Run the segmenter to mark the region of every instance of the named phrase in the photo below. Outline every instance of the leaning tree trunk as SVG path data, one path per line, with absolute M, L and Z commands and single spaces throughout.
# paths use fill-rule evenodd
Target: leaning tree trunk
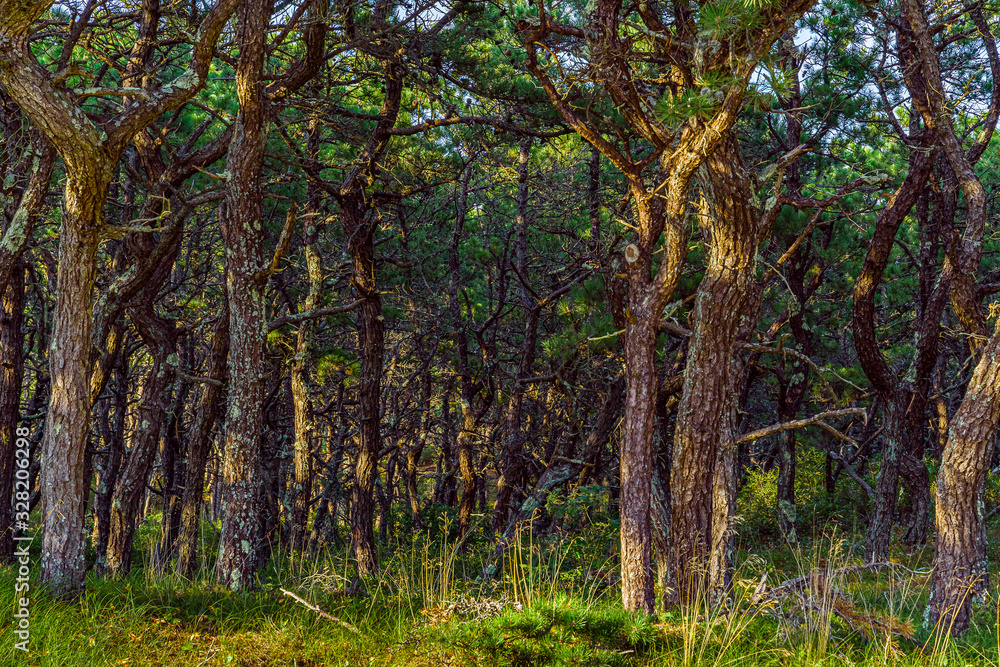
M 106 561 L 107 573 L 117 578 L 131 572 L 132 543 L 140 506 L 145 496 L 160 437 L 161 426 L 165 420 L 172 401 L 172 387 L 175 381 L 178 362 L 177 353 L 177 334 L 174 321 L 161 319 L 153 310 L 151 300 L 147 300 L 142 306 L 131 311 L 130 316 L 154 360 L 143 388 L 133 442 L 112 496 Z M 143 295 L 150 299 L 159 286 L 153 281 Z
M 260 436 L 263 426 L 265 327 L 264 281 L 258 276 L 264 269 L 262 217 L 263 196 L 261 178 L 266 140 L 266 106 L 262 88 L 266 33 L 269 24 L 271 3 L 267 0 L 249 0 L 240 6 L 237 36 L 241 56 L 236 70 L 236 84 L 240 107 L 236 128 L 227 157 L 227 169 L 230 175 L 226 192 L 224 237 L 227 263 L 227 293 L 230 311 L 230 377 L 222 478 L 222 526 L 216 572 L 217 581 L 235 591 L 252 588 L 258 562 L 257 551 L 260 546 L 259 506 L 261 457 Z
M 890 255 L 899 226 L 916 201 L 933 165 L 933 158 L 927 151 L 918 149 L 911 154 L 909 171 L 876 222 L 873 237 L 860 272 L 855 282 L 852 321 L 855 348 L 862 368 L 878 395 L 883 408 L 884 434 L 880 468 L 875 490 L 873 513 L 868 529 L 866 544 L 867 558 L 873 562 L 887 559 L 898 489 L 899 467 L 903 450 L 905 404 L 896 374 L 890 368 L 878 346 L 875 325 L 875 297 Z M 921 141 L 926 142 L 928 138 L 926 134 L 920 136 Z
M 943 631 L 960 634 L 969 628 L 973 601 L 983 599 L 988 588 L 988 571 L 983 494 L 984 486 L 995 444 L 997 427 L 1000 422 L 1000 329 L 997 329 L 983 350 L 961 405 L 951 421 L 948 440 L 937 481 L 936 529 L 937 536 L 928 619 Z

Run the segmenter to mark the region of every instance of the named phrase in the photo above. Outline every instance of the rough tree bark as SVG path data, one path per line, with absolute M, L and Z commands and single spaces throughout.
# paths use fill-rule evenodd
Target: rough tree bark
M 24 338 L 22 330 L 24 315 L 24 280 L 22 267 L 21 275 L 8 281 L 6 286 L 0 285 L 0 532 L 0 563 L 12 562 L 14 554 L 12 499 L 14 490 L 15 452 L 20 413 L 21 386 L 24 376 L 23 349 Z
M 223 517 L 216 573 L 217 581 L 233 590 L 245 590 L 253 587 L 261 538 L 258 518 L 260 501 L 260 440 L 263 424 L 266 328 L 264 294 L 265 281 L 260 275 L 265 269 L 262 218 L 263 193 L 261 181 L 266 139 L 266 103 L 263 87 L 263 68 L 266 57 L 265 40 L 271 14 L 271 0 L 251 0 L 242 3 L 238 13 L 237 41 L 240 51 L 236 74 L 236 88 L 240 106 L 234 134 L 227 156 L 227 170 L 230 174 L 226 190 L 223 235 L 226 251 L 227 291 L 230 313 L 229 387 L 222 469 Z
M 969 628 L 973 603 L 984 599 L 989 584 L 983 492 L 1000 420 L 1000 327 L 982 350 L 961 406 L 951 421 L 948 439 L 937 481 L 935 528 L 937 535 L 930 599 L 926 615 L 929 624 L 945 632 L 961 634 Z
M 761 9 L 766 28 L 726 44 L 713 55 L 694 45 L 702 44 L 702 37 L 687 32 L 694 29 L 686 4 L 673 5 L 673 22 L 669 28 L 651 4 L 641 3 L 634 7 L 635 15 L 623 16 L 623 5 L 615 0 L 591 2 L 582 17 L 583 27 L 558 23 L 543 12 L 535 19 L 516 24 L 528 56 L 526 66 L 562 117 L 581 137 L 599 150 L 628 180 L 635 216 L 635 240 L 626 251 L 629 292 L 625 346 L 628 383 L 621 449 L 621 490 L 622 597 L 625 608 L 654 613 L 649 513 L 653 465 L 651 442 L 656 400 L 655 343 L 660 317 L 674 289 L 686 254 L 686 226 L 684 221 L 692 177 L 735 123 L 748 81 L 759 59 L 799 15 L 810 7 L 813 0 L 792 0 Z M 722 92 L 708 119 L 689 119 L 676 128 L 660 121 L 648 106 L 649 96 L 663 94 L 663 81 L 651 84 L 634 67 L 634 62 L 648 58 L 650 52 L 672 64 L 670 90 L 679 94 L 690 86 L 699 73 L 717 66 L 732 66 L 734 81 Z M 620 114 L 628 128 L 602 128 L 591 114 L 580 111 L 589 106 L 571 102 L 552 76 L 561 76 L 558 53 L 569 43 L 586 44 L 592 77 Z M 710 515 L 695 511 L 680 524 L 677 545 L 704 544 L 698 549 L 683 547 L 676 552 L 685 577 L 698 566 L 688 560 L 705 555 L 710 545 Z M 627 132 L 645 141 L 652 149 L 644 159 L 635 161 L 602 136 L 604 132 Z M 684 464 L 681 469 L 696 476 L 682 485 L 685 505 L 698 502 L 687 494 L 711 498 L 713 479 Z M 647 34 L 677 34 L 669 40 L 623 37 L 623 22 L 630 20 L 643 23 Z M 662 261 L 654 274 L 652 259 L 662 233 L 667 232 Z
M 19 425 L 21 386 L 24 377 L 23 336 L 25 268 L 22 258 L 40 209 L 48 190 L 56 153 L 49 142 L 22 129 L 22 115 L 4 94 L 0 93 L 0 129 L 5 135 L 3 162 L 0 174 L 5 186 L 0 187 L 0 197 L 6 198 L 7 204 L 0 213 L 0 564 L 13 559 L 14 547 L 11 502 L 14 482 L 16 429 Z M 21 155 L 23 142 L 29 143 Z
M 940 628 L 958 635 L 968 629 L 973 601 L 982 597 L 987 585 L 985 525 L 982 498 L 985 479 L 993 453 L 995 432 L 1000 416 L 1000 329 L 986 341 L 986 321 L 975 283 L 983 253 L 983 241 L 988 215 L 985 190 L 973 167 L 988 145 L 1000 114 L 1000 91 L 994 90 L 992 103 L 979 135 L 968 152 L 961 145 L 945 92 L 938 50 L 921 1 L 903 0 L 900 13 L 911 31 L 913 58 L 926 83 L 925 96 L 913 96 L 913 102 L 928 129 L 935 132 L 937 141 L 965 197 L 967 215 L 964 233 L 947 253 L 941 281 L 951 280 L 951 303 L 969 337 L 969 348 L 978 362 L 961 405 L 950 426 L 948 440 L 937 482 L 937 538 L 928 621 L 941 623 Z M 1000 73 L 1000 60 L 994 38 L 980 5 L 967 10 L 984 43 L 994 78 Z
M 387 55 L 381 58 L 384 95 L 379 113 L 366 145 L 346 178 L 331 193 L 337 200 L 353 269 L 351 281 L 360 302 L 358 309 L 358 343 L 361 366 L 358 394 L 360 417 L 360 436 L 351 501 L 350 517 L 353 553 L 359 575 L 377 574 L 379 567 L 373 528 L 375 499 L 374 492 L 381 446 L 380 423 L 381 388 L 384 350 L 384 331 L 381 294 L 378 284 L 374 247 L 378 218 L 374 210 L 375 201 L 368 187 L 378 175 L 379 164 L 392 138 L 391 131 L 399 114 L 404 84 L 404 67 Z
M 709 247 L 707 267 L 696 297 L 682 393 L 677 415 L 671 470 L 671 545 L 674 552 L 674 581 L 677 599 L 683 604 L 716 599 L 727 592 L 730 524 L 735 498 L 734 437 L 736 433 L 736 412 L 743 375 L 736 359 L 736 347 L 740 331 L 756 327 L 757 286 L 754 275 L 756 253 L 761 233 L 761 217 L 752 203 L 753 193 L 735 136 L 729 131 L 706 161 L 700 180 L 708 210 L 700 217 Z
M 221 0 L 207 11 L 195 39 L 187 69 L 169 85 L 158 85 L 98 124 L 86 115 L 78 103 L 87 98 L 69 90 L 40 65 L 31 50 L 32 27 L 50 6 L 45 0 L 1 0 L 0 5 L 0 84 L 51 142 L 65 162 L 66 174 L 57 281 L 57 296 L 49 359 L 52 376 L 52 391 L 43 446 L 42 486 L 45 490 L 42 513 L 46 520 L 40 580 L 58 596 L 74 598 L 82 591 L 85 573 L 83 527 L 83 510 L 88 481 L 83 478 L 85 447 L 90 415 L 89 376 L 93 291 L 96 275 L 95 259 L 102 225 L 102 210 L 120 156 L 133 137 L 157 118 L 187 101 L 203 86 L 212 57 L 213 46 L 239 0 Z M 66 66 L 78 35 L 66 41 L 61 65 Z

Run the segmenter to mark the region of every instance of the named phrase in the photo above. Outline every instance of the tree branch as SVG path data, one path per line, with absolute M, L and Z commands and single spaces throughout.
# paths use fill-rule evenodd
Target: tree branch
M 762 428 L 740 437 L 735 444 L 741 444 L 759 439 L 777 433 L 814 425 L 820 425 L 827 419 L 851 415 L 866 415 L 866 410 L 862 408 L 848 408 L 846 409 L 827 411 L 808 418 L 794 420 Z
M 273 331 L 285 325 L 299 323 L 308 320 L 321 318 L 326 316 L 348 312 L 356 308 L 362 304 L 363 300 L 359 299 L 347 305 L 317 309 L 291 315 L 286 315 L 275 319 L 268 323 L 268 332 Z

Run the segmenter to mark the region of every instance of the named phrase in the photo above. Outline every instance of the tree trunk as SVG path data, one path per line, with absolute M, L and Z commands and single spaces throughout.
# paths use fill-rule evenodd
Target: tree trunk
M 261 178 L 266 140 L 263 86 L 263 68 L 266 57 L 265 40 L 271 13 L 270 0 L 250 0 L 240 5 L 237 33 L 240 57 L 236 72 L 236 84 L 240 107 L 237 124 L 227 157 L 227 169 L 230 175 L 226 191 L 223 234 L 226 248 L 227 290 L 230 312 L 229 393 L 222 470 L 222 526 L 216 572 L 217 581 L 235 591 L 253 588 L 261 537 L 259 522 L 261 454 L 260 446 L 263 418 L 266 328 L 263 280 L 257 277 L 264 267 Z
M 358 344 L 361 363 L 358 397 L 360 416 L 360 433 L 350 514 L 352 550 L 360 576 L 375 575 L 380 567 L 373 533 L 375 480 L 378 474 L 378 459 L 381 446 L 380 411 L 384 347 L 384 329 L 381 296 L 377 278 L 374 250 L 374 237 L 378 220 L 373 216 L 371 194 L 366 190 L 377 178 L 379 164 L 391 140 L 391 131 L 399 114 L 404 84 L 404 67 L 387 58 L 382 60 L 384 95 L 378 120 L 355 166 L 340 185 L 337 197 L 344 232 L 348 239 L 348 252 L 352 260 L 352 284 L 361 302 L 358 309 Z M 376 22 L 385 22 L 385 15 L 377 15 Z
M 984 486 L 995 444 L 997 427 L 1000 422 L 1000 330 L 996 330 L 983 350 L 961 405 L 951 422 L 948 441 L 937 480 L 936 521 L 937 537 L 930 599 L 927 620 L 942 630 L 957 634 L 965 632 L 969 627 L 973 602 L 984 598 L 988 587 L 988 571 L 983 494 Z
M 186 439 L 184 432 L 183 413 L 190 386 L 189 382 L 182 378 L 177 378 L 173 403 L 166 417 L 163 436 L 161 440 L 160 457 L 163 483 L 162 495 L 161 538 L 154 550 L 153 565 L 154 571 L 161 575 L 167 570 L 171 561 L 179 528 L 182 505 L 181 495 L 185 482 L 184 452 L 182 446 Z M 190 368 L 190 359 L 186 359 L 186 366 Z
M 144 385 L 132 445 L 112 496 L 106 561 L 107 573 L 114 577 L 122 577 L 131 571 L 133 538 L 140 505 L 144 499 L 160 439 L 161 429 L 172 401 L 173 387 L 179 362 L 177 356 L 177 334 L 174 321 L 161 319 L 153 310 L 152 301 L 146 299 L 142 306 L 130 311 L 130 317 L 153 358 L 153 363 Z M 144 296 L 151 297 L 160 286 L 154 280 L 144 291 Z
M 429 365 L 430 359 L 428 358 L 427 363 L 421 375 L 421 408 L 420 427 L 416 439 L 407 451 L 407 462 L 406 475 L 407 491 L 413 522 L 414 531 L 418 532 L 424 529 L 420 506 L 420 500 L 418 490 L 418 468 L 422 453 L 430 437 L 431 403 L 433 388 L 433 378 L 431 374 Z
M 374 532 L 375 481 L 378 475 L 378 462 L 381 445 L 380 420 L 380 401 L 384 345 L 384 330 L 381 298 L 375 277 L 373 233 L 374 229 L 368 221 L 359 221 L 349 244 L 354 267 L 353 284 L 362 302 L 358 309 L 361 370 L 358 392 L 360 415 L 360 437 L 355 464 L 355 474 L 351 503 L 351 522 L 352 548 L 359 574 L 364 576 L 377 574 L 379 567 Z
M 20 415 L 21 386 L 24 376 L 23 346 L 24 338 L 22 330 L 24 310 L 24 267 L 18 262 L 6 286 L 0 285 L 0 564 L 13 562 L 14 552 L 12 498 L 14 487 L 15 454 Z
M 474 445 L 476 422 L 475 416 L 467 397 L 463 396 L 459 402 L 463 420 L 463 425 L 457 437 L 459 468 L 462 480 L 462 491 L 459 512 L 458 530 L 460 539 L 465 537 L 471 525 L 471 518 L 475 508 L 477 486 L 480 482 L 475 470 Z
M 633 301 L 632 313 L 634 320 L 626 328 L 625 349 L 627 386 L 620 458 L 621 497 L 620 512 L 621 571 L 623 604 L 626 609 L 653 613 L 655 605 L 651 559 L 650 502 L 652 475 L 655 463 L 652 454 L 652 442 L 658 381 L 655 360 L 655 346 L 659 313 L 637 309 Z
M 213 329 L 212 342 L 205 376 L 215 381 L 204 385 L 198 410 L 188 443 L 188 457 L 186 466 L 184 491 L 182 500 L 181 517 L 176 546 L 177 558 L 175 568 L 178 574 L 189 577 L 194 573 L 197 563 L 197 543 L 201 505 L 204 494 L 204 484 L 208 454 L 211 446 L 213 429 L 217 420 L 223 388 L 222 381 L 226 374 L 230 341 L 229 333 L 230 319 L 228 300 L 224 298 L 223 306 Z
M 136 135 L 162 115 L 184 104 L 203 86 L 212 58 L 214 45 L 239 0 L 221 0 L 205 13 L 187 68 L 172 84 L 123 104 L 123 110 L 100 125 L 85 114 L 73 92 L 53 83 L 48 71 L 39 64 L 31 49 L 32 26 L 49 7 L 45 2 L 0 1 L 0 83 L 62 156 L 67 171 L 60 239 L 56 305 L 49 358 L 52 391 L 43 447 L 42 486 L 45 490 L 43 508 L 45 520 L 40 582 L 59 597 L 76 598 L 83 589 L 85 571 L 83 527 L 83 511 L 90 480 L 83 479 L 86 441 L 90 414 L 90 354 L 97 247 L 99 242 L 103 208 L 119 157 Z M 134 46 L 132 63 L 141 69 L 151 40 L 141 39 Z M 143 10 L 142 32 L 155 34 L 158 13 Z
M 170 404 L 174 374 L 165 358 L 157 355 L 158 359 L 154 363 L 143 389 L 138 415 L 139 428 L 135 432 L 133 443 L 116 485 L 111 504 L 108 542 L 106 560 L 107 573 L 115 577 L 124 576 L 131 571 L 132 544 L 136 522 L 140 518 L 139 511 L 146 493 L 147 485 L 158 445 L 161 426 Z
M 494 550 L 493 561 L 497 560 L 512 541 L 518 528 L 533 518 L 537 509 L 545 506 L 548 496 L 562 485 L 579 478 L 582 473 L 592 462 L 600 457 L 600 451 L 607 443 L 612 435 L 622 408 L 622 401 L 625 390 L 625 384 L 620 377 L 612 383 L 608 393 L 604 400 L 589 434 L 580 458 L 576 460 L 559 460 L 551 462 L 541 474 L 532 491 L 524 501 L 517 512 L 512 515 Z M 496 568 L 487 565 L 486 574 L 492 575 Z
M 756 326 L 756 287 L 754 273 L 760 221 L 751 203 L 752 194 L 735 137 L 729 133 L 709 157 L 701 181 L 709 213 L 705 240 L 710 244 L 708 264 L 696 298 L 681 401 L 678 408 L 671 473 L 671 540 L 673 548 L 675 595 L 684 606 L 700 601 L 714 601 L 727 594 L 729 545 L 735 497 L 735 474 L 734 437 L 737 426 L 735 419 L 743 375 L 735 357 L 738 337 Z
M 110 530 L 112 499 L 125 453 L 125 424 L 128 407 L 128 360 L 125 351 L 123 324 L 120 320 L 113 328 L 110 339 L 118 341 L 117 346 L 121 348 L 113 360 L 111 390 L 113 402 L 113 412 L 102 408 L 101 433 L 104 445 L 99 474 L 99 480 L 94 503 L 94 526 L 92 542 L 95 550 L 95 567 L 100 572 L 107 571 L 107 549 Z
M 779 470 L 777 484 L 777 510 L 779 527 L 786 541 L 790 544 L 797 544 L 797 521 L 795 495 L 796 450 L 796 437 L 793 429 L 779 435 L 779 453 L 778 460 Z M 781 416 L 780 421 L 788 421 L 787 417 Z
M 454 507 L 457 501 L 457 490 L 455 484 L 455 470 L 453 444 L 455 439 L 451 408 L 451 399 L 453 380 L 449 378 L 443 382 L 441 403 L 442 407 L 442 433 L 440 450 L 437 467 L 437 475 L 434 502 Z
M 43 443 L 41 485 L 44 491 L 42 515 L 45 520 L 40 581 L 58 597 L 75 598 L 83 591 L 85 571 L 84 550 L 84 503 L 90 482 L 83 477 L 90 412 L 90 340 L 100 218 L 112 171 L 94 165 L 86 169 L 70 170 L 67 176 L 64 199 L 65 208 L 61 229 L 55 313 L 53 319 L 49 360 L 52 390 Z
M 504 445 L 501 474 L 497 482 L 496 498 L 493 509 L 492 528 L 494 533 L 502 532 L 508 522 L 511 502 L 516 501 L 524 482 L 524 434 L 522 428 L 523 402 L 536 352 L 537 329 L 541 307 L 531 294 L 527 285 L 528 275 L 527 249 L 528 215 L 528 174 L 531 145 L 530 136 L 519 141 L 518 184 L 516 230 L 516 260 L 521 306 L 525 316 L 524 337 L 509 400 L 504 433 Z
M 294 441 L 293 450 L 294 468 L 291 527 L 291 550 L 303 550 L 305 546 L 309 509 L 313 483 L 312 461 L 314 428 L 310 395 L 313 360 L 313 335 L 315 320 L 302 321 L 297 334 L 295 355 L 291 371 L 291 392 L 294 410 Z M 307 188 L 307 204 L 305 212 L 305 232 L 303 243 L 308 281 L 308 292 L 302 308 L 305 313 L 318 307 L 321 301 L 324 284 L 324 273 L 322 260 L 318 246 L 318 237 L 324 226 L 319 219 L 320 194 L 318 185 L 310 179 Z M 307 147 L 309 159 L 314 162 L 318 159 L 319 143 L 318 121 L 312 120 L 308 128 Z

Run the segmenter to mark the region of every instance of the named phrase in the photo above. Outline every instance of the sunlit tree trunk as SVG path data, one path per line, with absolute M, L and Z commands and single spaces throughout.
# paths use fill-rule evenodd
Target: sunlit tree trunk
M 973 603 L 983 599 L 988 588 L 988 571 L 983 490 L 995 444 L 997 427 L 1000 422 L 1000 329 L 993 335 L 982 352 L 960 407 L 951 421 L 948 439 L 937 480 L 935 527 L 937 534 L 931 592 L 927 616 L 929 623 L 939 628 L 942 632 L 963 633 L 969 628 Z
M 683 604 L 715 599 L 727 592 L 729 547 L 735 498 L 735 457 L 736 413 L 743 373 L 735 359 L 738 337 L 756 327 L 756 303 L 755 258 L 760 231 L 760 216 L 752 203 L 752 191 L 734 135 L 728 134 L 708 159 L 701 180 L 707 212 L 702 218 L 709 252 L 707 266 L 695 300 L 691 341 L 688 348 L 683 390 L 678 410 L 671 470 L 671 545 L 674 551 L 674 579 L 678 600 Z

